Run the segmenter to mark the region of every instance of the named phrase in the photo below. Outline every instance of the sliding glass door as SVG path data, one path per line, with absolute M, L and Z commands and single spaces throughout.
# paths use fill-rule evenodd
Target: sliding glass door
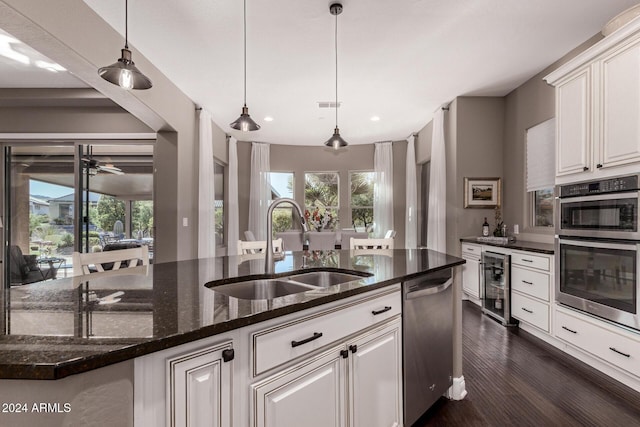
M 5 248 L 6 269 L 5 284 L 16 286 L 72 275 L 71 255 L 75 251 L 92 252 L 112 249 L 128 245 L 148 245 L 153 255 L 153 145 L 121 144 L 65 144 L 25 143 L 5 145 L 4 205 L 5 209 L 4 230 L 8 244 Z

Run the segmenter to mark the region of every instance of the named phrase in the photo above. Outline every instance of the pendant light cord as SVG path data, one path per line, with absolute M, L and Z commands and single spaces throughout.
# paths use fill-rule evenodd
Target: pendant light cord
M 128 0 L 125 0 L 125 49 L 126 49 L 130 48 L 128 46 Z
M 247 52 L 246 43 L 246 0 L 244 0 L 243 19 L 243 34 L 244 40 L 243 38 L 244 48 L 244 105 L 246 108 L 246 95 L 247 77 L 246 50 Z
M 336 70 L 335 68 L 336 76 L 335 89 L 336 95 L 335 116 L 336 124 L 336 128 L 338 128 L 338 45 L 337 41 L 338 33 L 338 14 L 336 14 L 335 17 L 335 58 Z

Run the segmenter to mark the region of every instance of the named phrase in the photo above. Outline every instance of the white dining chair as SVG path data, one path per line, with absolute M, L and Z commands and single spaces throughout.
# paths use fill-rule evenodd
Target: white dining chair
M 99 252 L 87 253 L 74 252 L 72 255 L 72 260 L 74 275 L 87 275 L 99 273 L 112 273 L 121 270 L 129 269 L 140 266 L 149 266 L 149 259 L 148 248 L 145 244 L 139 247 Z
M 238 240 L 238 251 L 237 255 L 252 254 L 256 254 L 263 253 L 266 247 L 267 241 L 246 241 Z M 283 241 L 280 237 L 280 239 L 273 239 L 273 249 L 275 253 L 279 253 L 283 251 Z
M 394 249 L 394 238 L 380 239 L 364 239 L 350 238 L 350 249 L 390 249 L 388 250 Z

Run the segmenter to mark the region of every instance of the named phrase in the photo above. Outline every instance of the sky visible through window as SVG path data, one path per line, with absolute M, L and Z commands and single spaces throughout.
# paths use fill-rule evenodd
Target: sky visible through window
M 74 189 L 70 187 L 63 186 L 52 184 L 30 179 L 30 195 L 36 196 L 46 196 L 50 198 L 56 198 L 61 197 L 73 193 Z
M 291 176 L 291 172 L 270 172 L 270 182 L 273 189 L 282 197 L 286 197 L 293 198 L 292 190 L 288 188 L 288 183 Z

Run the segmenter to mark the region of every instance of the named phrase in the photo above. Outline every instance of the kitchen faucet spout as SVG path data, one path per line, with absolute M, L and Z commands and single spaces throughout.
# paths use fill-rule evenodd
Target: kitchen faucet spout
M 272 213 L 277 206 L 284 203 L 290 203 L 298 212 L 301 222 L 302 227 L 304 232 L 308 231 L 306 220 L 303 212 L 300 206 L 294 199 L 288 198 L 278 198 L 272 202 L 267 211 L 267 238 L 265 251 L 266 255 L 265 262 L 265 273 L 270 274 L 274 272 L 274 258 L 272 228 L 273 228 Z

